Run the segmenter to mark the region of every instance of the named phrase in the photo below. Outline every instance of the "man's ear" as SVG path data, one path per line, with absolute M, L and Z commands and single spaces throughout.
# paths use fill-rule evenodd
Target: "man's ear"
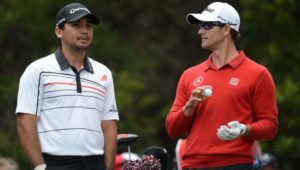
M 55 30 L 56 37 L 60 39 L 62 38 L 62 34 L 63 32 L 62 28 L 56 27 Z
M 230 32 L 232 28 L 231 29 L 230 25 L 226 24 L 223 28 L 224 30 L 224 36 L 226 36 L 230 35 Z

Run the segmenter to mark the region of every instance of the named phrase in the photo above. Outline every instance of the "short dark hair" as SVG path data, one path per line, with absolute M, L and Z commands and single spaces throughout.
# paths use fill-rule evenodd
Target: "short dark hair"
M 64 29 L 65 23 L 63 23 L 57 26 L 57 27 L 61 29 Z
M 232 38 L 235 43 L 237 43 L 241 36 L 241 34 L 235 30 L 233 29 L 231 29 L 230 32 Z

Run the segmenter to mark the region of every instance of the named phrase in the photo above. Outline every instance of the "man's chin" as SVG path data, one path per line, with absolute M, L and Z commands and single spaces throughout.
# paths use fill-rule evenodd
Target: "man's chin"
M 200 46 L 204 49 L 208 49 L 207 45 L 203 44 Z
M 90 45 L 90 43 L 86 43 L 82 44 L 79 44 L 77 47 L 77 48 L 82 49 L 87 49 Z
M 86 49 L 90 46 L 88 45 L 76 45 L 78 46 L 73 46 L 73 50 L 80 52 L 82 52 L 86 50 L 88 50 Z

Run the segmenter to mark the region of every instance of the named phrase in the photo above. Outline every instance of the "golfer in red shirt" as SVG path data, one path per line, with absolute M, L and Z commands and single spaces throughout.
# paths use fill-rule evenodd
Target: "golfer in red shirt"
M 278 114 L 275 95 L 275 86 L 270 73 L 265 67 L 248 58 L 243 50 L 237 50 L 235 43 L 239 37 L 240 18 L 238 13 L 229 3 L 215 2 L 204 9 L 201 14 L 193 13 L 187 15 L 187 22 L 200 27 L 198 33 L 201 38 L 202 44 L 202 48 L 212 51 L 207 60 L 199 64 L 184 71 L 178 83 L 175 100 L 166 118 L 166 126 L 167 132 L 171 138 L 176 139 L 187 133 L 185 149 L 183 155 L 183 165 L 184 169 L 242 170 L 248 170 L 253 169 L 253 145 L 255 140 L 271 140 L 275 138 L 278 128 Z M 208 91 L 204 93 L 205 89 L 209 89 Z

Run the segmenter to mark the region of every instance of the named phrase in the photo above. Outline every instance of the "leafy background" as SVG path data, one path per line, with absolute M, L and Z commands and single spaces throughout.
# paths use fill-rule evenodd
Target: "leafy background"
M 184 69 L 197 64 L 206 59 L 209 53 L 201 49 L 200 39 L 197 34 L 198 28 L 188 25 L 185 21 L 186 14 L 192 12 L 201 12 L 211 0 L 194 1 L 178 0 L 153 0 L 149 1 L 141 0 L 112 1 L 108 0 L 77 0 L 91 8 L 95 13 L 101 17 L 101 25 L 94 27 L 95 36 L 93 44 L 89 51 L 89 55 L 108 66 L 112 70 L 114 77 L 117 101 L 121 119 L 118 125 L 119 133 L 134 133 L 140 135 L 140 140 L 132 146 L 132 150 L 140 155 L 146 147 L 154 145 L 167 148 L 170 158 L 170 169 L 176 141 L 170 139 L 165 132 L 165 117 L 174 99 L 177 82 Z M 279 159 L 281 169 L 290 170 L 300 168 L 298 161 L 300 157 L 300 119 L 299 115 L 300 94 L 299 89 L 300 78 L 299 74 L 300 68 L 300 44 L 299 17 L 300 1 L 292 0 L 271 0 L 267 1 L 249 0 L 227 0 L 240 12 L 242 37 L 238 45 L 238 49 L 243 49 L 250 58 L 264 65 L 271 71 L 276 85 L 280 127 L 276 140 L 267 142 L 261 141 L 263 151 L 275 154 Z M 21 170 L 30 168 L 29 163 L 19 143 L 15 128 L 16 124 L 15 111 L 18 84 L 19 78 L 28 64 L 37 59 L 55 51 L 58 45 L 54 32 L 55 18 L 56 13 L 63 5 L 74 1 L 66 0 L 55 1 L 49 0 L 0 0 L 0 45 L 1 49 L 0 76 L 0 155 L 13 158 L 19 163 Z

